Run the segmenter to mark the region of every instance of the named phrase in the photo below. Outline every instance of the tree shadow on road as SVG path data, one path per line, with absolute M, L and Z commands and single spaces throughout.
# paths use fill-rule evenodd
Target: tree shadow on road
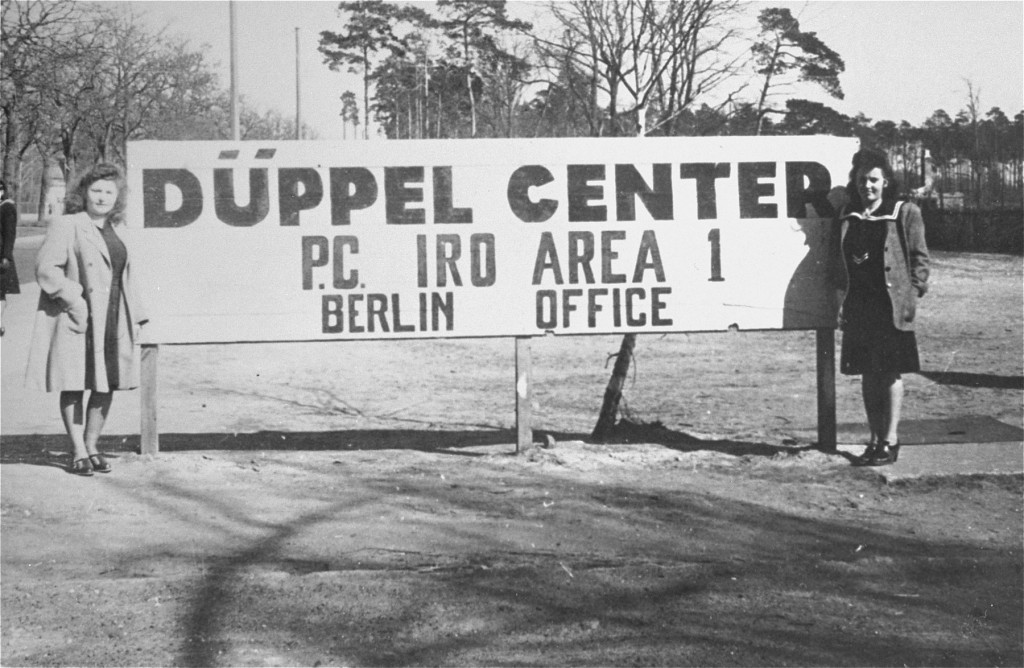
M 666 427 L 659 421 L 645 423 L 622 419 L 613 428 L 608 438 L 604 439 L 603 443 L 647 443 L 659 445 L 682 452 L 711 451 L 733 456 L 745 456 L 749 455 L 771 457 L 783 452 L 791 453 L 799 449 L 811 449 L 807 447 L 801 448 L 731 439 L 703 439 L 681 431 L 677 431 Z
M 528 466 L 519 469 L 482 458 L 463 468 L 457 483 L 438 475 L 422 475 L 422 462 L 403 473 L 354 462 L 337 475 L 345 484 L 316 487 L 253 478 L 249 492 L 186 476 L 160 475 L 145 484 L 125 477 L 103 479 L 130 500 L 133 516 L 147 508 L 157 528 L 165 523 L 186 523 L 196 536 L 219 535 L 215 541 L 128 540 L 105 551 L 106 578 L 183 574 L 172 597 L 174 653 L 155 662 L 191 666 L 252 665 L 256 650 L 277 652 L 277 660 L 298 665 L 729 665 L 744 663 L 767 665 L 1020 665 L 1020 553 L 905 531 L 902 524 L 867 519 L 873 505 L 853 514 L 845 504 L 855 496 L 838 488 L 833 510 L 821 517 L 732 497 L 725 488 L 597 482 Z M 323 478 L 322 461 L 291 461 L 294 480 Z M 304 503 L 291 510 L 274 507 L 274 494 L 303 494 Z M 141 614 L 131 632 L 149 634 L 152 619 Z M 110 650 L 98 664 L 133 661 Z M 887 518 L 888 493 L 873 501 Z
M 180 620 L 183 639 L 177 664 L 199 666 L 221 665 L 244 628 L 276 628 L 271 644 L 291 639 L 329 664 L 350 662 L 362 665 L 473 665 L 507 656 L 524 665 L 604 664 L 721 665 L 730 662 L 731 651 L 761 658 L 765 665 L 806 664 L 998 663 L 1019 660 L 1019 647 L 1011 639 L 999 646 L 958 642 L 951 631 L 964 625 L 964 607 L 998 600 L 1001 617 L 975 630 L 984 639 L 1006 633 L 1019 622 L 1019 589 L 999 593 L 998 581 L 1019 583 L 1012 557 L 953 542 L 947 544 L 835 518 L 814 518 L 704 492 L 579 483 L 547 511 L 547 490 L 564 487 L 561 480 L 532 472 L 496 503 L 492 480 L 450 486 L 437 479 L 404 480 L 401 498 L 396 498 L 392 477 L 360 479 L 341 497 L 317 511 L 270 523 L 210 492 L 166 486 L 143 495 L 139 502 L 159 504 L 180 496 L 209 510 L 202 517 L 230 519 L 246 529 L 262 528 L 262 536 L 210 562 Z M 320 553 L 317 566 L 296 572 L 288 558 L 293 542 L 310 533 L 349 535 L 338 526 L 365 530 L 364 522 L 399 504 L 407 509 L 420 504 L 445 509 L 454 519 L 435 528 L 450 546 L 439 551 L 383 550 L 348 552 L 344 540 Z M 483 520 L 505 508 L 503 521 L 527 527 L 540 520 L 566 545 L 528 547 Z M 897 627 L 879 636 L 866 611 L 888 618 L 897 616 L 950 640 L 938 643 Z M 280 596 L 283 581 L 296 591 L 317 588 L 313 597 Z M 395 595 L 358 598 L 353 593 L 384 587 Z M 259 572 L 289 573 L 300 578 L 263 580 Z M 875 631 L 869 644 L 859 634 Z M 679 540 L 664 539 L 668 528 Z

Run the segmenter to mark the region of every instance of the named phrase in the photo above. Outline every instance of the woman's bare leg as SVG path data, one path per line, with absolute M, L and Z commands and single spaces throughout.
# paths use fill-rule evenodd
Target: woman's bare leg
M 112 402 L 113 392 L 102 393 L 93 391 L 90 396 L 88 403 L 84 433 L 84 446 L 89 456 L 97 453 L 97 444 L 103 429 Z
M 78 460 L 88 456 L 84 438 L 85 426 L 83 411 L 83 391 L 62 391 L 59 396 L 61 416 L 67 433 L 72 443 L 72 460 Z
M 885 409 L 883 423 L 883 430 L 879 433 L 884 435 L 885 440 L 894 445 L 899 442 L 898 431 L 904 394 L 904 383 L 900 374 L 887 374 L 883 380 L 885 384 Z
M 870 373 L 863 373 L 862 378 L 862 395 L 870 431 L 870 443 L 875 444 L 884 437 L 885 396 L 882 389 L 878 374 Z

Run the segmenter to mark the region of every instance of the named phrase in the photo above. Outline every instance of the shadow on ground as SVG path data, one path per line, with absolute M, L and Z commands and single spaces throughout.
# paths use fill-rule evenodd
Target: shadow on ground
M 667 428 L 661 422 L 641 423 L 622 418 L 614 427 L 608 437 L 601 441 L 605 443 L 644 443 L 657 444 L 681 452 L 709 451 L 735 456 L 745 456 L 749 455 L 771 457 L 783 452 L 792 452 L 796 449 L 811 449 L 807 447 L 801 448 L 774 445 L 758 442 L 750 442 L 731 440 L 702 439 L 686 433 Z
M 953 542 L 946 543 L 837 520 L 796 515 L 742 501 L 684 490 L 641 490 L 613 485 L 580 484 L 550 512 L 521 515 L 515 506 L 543 507 L 544 491 L 560 484 L 534 472 L 532 480 L 519 480 L 508 521 L 528 521 L 540 518 L 560 537 L 602 534 L 602 540 L 554 550 L 523 549 L 499 531 L 470 521 L 495 503 L 493 481 L 453 486 L 429 479 L 403 481 L 404 508 L 424 504 L 444 508 L 462 520 L 448 525 L 452 540 L 467 540 L 476 547 L 472 554 L 379 550 L 354 554 L 324 553 L 317 571 L 341 576 L 314 578 L 316 595 L 282 596 L 280 581 L 252 578 L 263 569 L 288 572 L 288 546 L 306 533 L 335 533 L 336 522 L 358 526 L 362 512 L 374 517 L 395 498 L 392 476 L 362 479 L 328 507 L 264 528 L 263 537 L 212 562 L 181 612 L 184 637 L 175 663 L 197 666 L 221 666 L 241 628 L 276 628 L 283 637 L 302 638 L 306 649 L 330 663 L 350 662 L 362 665 L 474 665 L 513 655 L 518 663 L 538 665 L 583 664 L 724 665 L 740 650 L 765 665 L 806 664 L 901 665 L 905 663 L 983 665 L 1019 662 L 1020 577 L 1015 556 Z M 141 504 L 179 495 L 209 511 L 195 517 L 231 515 L 245 524 L 254 520 L 209 492 L 165 487 Z M 873 615 L 895 616 L 939 633 L 940 641 L 898 626 L 880 634 Z M 354 591 L 369 585 L 394 588 L 382 602 L 351 599 Z M 976 640 L 1006 637 L 1005 643 L 963 642 L 950 630 L 964 626 L 968 609 Z M 680 541 L 663 540 L 664 527 L 673 527 Z
M 212 451 L 340 451 L 413 450 L 473 457 L 481 454 L 466 449 L 507 444 L 514 453 L 516 438 L 516 430 L 495 428 L 490 430 L 446 430 L 360 429 L 318 432 L 263 431 L 248 433 L 176 433 L 160 434 L 160 452 Z M 609 436 L 600 442 L 607 444 L 649 443 L 682 452 L 712 451 L 734 456 L 752 455 L 770 457 L 782 452 L 791 452 L 794 448 L 753 442 L 702 439 L 664 427 L 661 423 L 644 424 L 623 420 L 616 425 Z M 0 464 L 18 463 L 62 467 L 68 465 L 67 436 L 60 434 L 8 435 L 0 438 Z M 139 435 L 105 435 L 100 442 L 100 451 L 109 454 L 140 452 Z M 534 431 L 534 442 L 543 445 L 549 440 L 593 442 L 588 433 Z
M 952 385 L 979 388 L 1024 390 L 1024 376 L 1009 376 L 963 372 L 921 371 L 917 374 L 941 385 Z

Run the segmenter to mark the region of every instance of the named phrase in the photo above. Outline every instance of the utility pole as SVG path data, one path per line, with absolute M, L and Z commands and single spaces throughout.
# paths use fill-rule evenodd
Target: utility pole
M 295 56 L 296 78 L 296 97 L 295 138 L 300 141 L 303 137 L 301 106 L 301 77 L 300 54 L 300 27 L 295 27 L 295 44 L 296 52 Z
M 229 20 L 230 42 L 230 73 L 231 123 L 232 139 L 236 141 L 240 140 L 238 94 L 237 75 L 237 52 L 236 29 L 236 17 L 235 0 L 229 0 Z

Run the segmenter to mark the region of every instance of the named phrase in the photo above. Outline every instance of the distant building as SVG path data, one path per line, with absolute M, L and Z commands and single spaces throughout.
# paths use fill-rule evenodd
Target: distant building
M 39 216 L 39 221 L 47 221 L 56 216 L 64 215 L 64 203 L 67 187 L 63 172 L 58 164 L 51 164 L 47 170 L 46 175 L 45 201 Z

